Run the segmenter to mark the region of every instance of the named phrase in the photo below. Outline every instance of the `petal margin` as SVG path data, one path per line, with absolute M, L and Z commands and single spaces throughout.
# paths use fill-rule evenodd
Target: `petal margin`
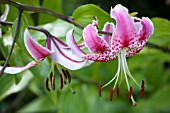
M 74 34 L 73 36 L 74 30 L 72 29 L 68 31 L 66 35 L 66 41 L 68 45 L 71 49 L 73 53 L 74 54 L 80 57 L 85 55 L 85 54 L 80 48 L 77 44 L 74 38 Z
M 24 33 L 24 42 L 27 49 L 31 56 L 35 59 L 41 61 L 46 57 L 50 55 L 52 52 L 46 48 L 41 46 L 40 43 L 39 45 L 37 41 L 36 43 L 34 39 L 33 41 L 33 38 L 30 34 L 28 30 L 26 29 Z
M 6 67 L 4 71 L 4 73 L 11 74 L 16 74 L 21 72 L 34 66 L 38 64 L 34 61 L 33 61 L 29 63 L 25 66 L 16 66 Z M 3 67 L 4 66 L 0 66 L 0 71 Z

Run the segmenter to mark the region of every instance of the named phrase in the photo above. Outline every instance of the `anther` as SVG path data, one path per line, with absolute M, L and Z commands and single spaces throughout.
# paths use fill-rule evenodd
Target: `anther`
M 48 83 L 48 80 L 49 82 L 48 78 L 46 78 L 45 83 L 46 88 L 49 92 L 50 91 Z
M 66 80 L 67 80 L 67 75 L 65 70 L 63 68 L 62 71 Z
M 145 90 L 144 84 L 144 80 L 142 80 L 141 90 L 140 93 L 140 97 L 143 98 L 144 96 L 144 88 Z
M 113 93 L 114 91 L 112 87 L 110 90 L 110 101 L 112 101 L 113 97 Z
M 128 99 L 131 100 L 132 92 L 132 87 L 130 86 L 129 92 Z
M 72 93 L 73 95 L 76 94 L 76 91 L 73 91 Z
M 70 73 L 66 70 L 65 70 L 68 80 L 69 84 L 71 82 L 71 78 Z
M 60 75 L 61 84 L 60 88 L 61 90 L 64 86 L 64 79 L 61 73 Z
M 117 84 L 116 89 L 116 96 L 119 97 L 119 84 Z
M 101 98 L 102 95 L 101 92 L 102 84 L 99 84 L 98 88 L 98 92 Z
M 55 77 L 51 72 L 50 76 L 51 84 L 52 89 L 55 90 Z

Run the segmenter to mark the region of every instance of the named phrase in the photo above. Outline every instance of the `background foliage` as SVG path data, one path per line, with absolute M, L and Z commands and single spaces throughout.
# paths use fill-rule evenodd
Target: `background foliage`
M 138 104 L 135 108 L 127 98 L 128 94 L 126 87 L 125 82 L 122 82 L 120 94 L 119 98 L 114 97 L 112 102 L 109 101 L 109 89 L 104 89 L 102 99 L 98 95 L 97 87 L 99 83 L 105 83 L 112 78 L 117 69 L 117 60 L 104 63 L 95 63 L 78 71 L 71 71 L 72 79 L 71 85 L 76 92 L 74 96 L 66 85 L 63 90 L 60 90 L 60 79 L 59 74 L 56 74 L 56 82 L 57 90 L 48 92 L 45 90 L 44 81 L 50 70 L 50 59 L 45 59 L 40 66 L 36 66 L 22 73 L 15 75 L 8 75 L 4 74 L 0 79 L 0 112 L 4 112 L 12 113 L 10 112 L 25 113 L 43 112 L 58 113 L 112 113 L 110 112 L 120 113 L 124 112 L 131 113 L 161 113 L 170 112 L 170 68 L 170 53 L 146 46 L 139 54 L 128 59 L 129 68 L 134 77 L 138 81 L 145 80 L 146 86 L 146 94 L 144 98 L 140 100 L 140 90 L 138 87 L 134 87 L 134 94 Z M 112 1 L 106 0 L 33 0 L 12 0 L 18 2 L 35 6 L 39 6 L 47 8 L 57 13 L 72 16 L 75 20 L 81 24 L 86 25 L 90 23 L 94 16 L 97 16 L 99 20 L 99 26 L 101 30 L 105 21 L 113 21 L 109 16 L 109 11 L 111 6 L 114 7 L 118 2 L 129 8 L 130 12 L 138 11 L 139 17 L 146 16 L 151 17 L 154 24 L 155 32 L 148 42 L 150 42 L 168 50 L 170 46 L 170 27 L 169 6 L 168 1 L 162 0 L 153 3 L 153 0 L 127 0 L 116 0 Z M 76 29 L 77 37 L 77 41 L 80 36 L 82 29 L 75 27 L 75 26 L 64 21 L 45 14 L 39 14 L 31 12 L 23 12 L 27 20 L 23 19 L 22 24 L 23 27 L 20 32 L 21 40 L 24 26 L 33 25 L 47 29 L 50 33 L 62 40 L 64 40 L 67 31 L 72 28 Z M 11 32 L 14 27 L 12 28 L 4 27 L 3 30 L 5 34 L 0 40 L 0 64 L 2 65 L 8 53 L 12 41 Z M 26 50 L 20 49 L 24 46 L 18 41 L 8 65 L 24 65 L 32 59 L 27 54 L 22 52 Z M 10 12 L 7 21 L 15 21 L 17 17 L 17 9 L 10 5 Z M 45 37 L 42 33 L 35 31 L 31 31 L 32 35 L 39 40 L 40 44 L 44 44 Z M 92 5 L 84 5 L 82 4 L 92 3 L 98 5 L 99 7 Z M 1 13 L 4 9 L 4 5 L 1 5 Z M 82 6 L 78 8 L 81 4 Z

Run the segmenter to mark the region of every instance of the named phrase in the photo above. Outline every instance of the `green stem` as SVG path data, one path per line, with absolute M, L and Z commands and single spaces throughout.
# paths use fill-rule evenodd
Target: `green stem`
M 0 72 L 0 77 L 2 75 L 4 71 L 7 66 L 9 60 L 12 54 L 13 49 L 16 41 L 19 29 L 21 19 L 21 15 L 23 11 L 23 10 L 24 9 L 20 8 L 19 7 L 18 18 L 15 31 L 13 42 L 9 53 L 7 58 L 5 62 L 1 71 Z
M 8 4 L 18 8 L 21 8 L 25 11 L 30 11 L 40 13 L 44 13 L 58 18 L 73 24 L 81 28 L 84 28 L 84 26 L 74 21 L 71 17 L 59 14 L 52 11 L 48 9 L 41 7 L 32 6 L 24 4 L 14 2 L 10 0 L 1 0 L 0 3 L 4 4 Z

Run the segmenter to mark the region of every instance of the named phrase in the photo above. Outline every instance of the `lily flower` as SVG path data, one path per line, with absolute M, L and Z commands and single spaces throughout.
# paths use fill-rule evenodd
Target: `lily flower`
M 24 33 L 24 40 L 25 46 L 30 55 L 36 60 L 29 63 L 25 66 L 18 66 L 6 67 L 5 71 L 3 72 L 10 74 L 15 74 L 19 73 L 36 65 L 40 63 L 39 62 L 43 61 L 47 56 L 49 56 L 57 63 L 67 68 L 67 69 L 74 70 L 82 68 L 82 67 L 90 65 L 93 62 L 83 58 L 77 56 L 73 54 L 73 53 L 70 47 L 66 44 L 61 41 L 55 37 L 51 35 L 48 37 L 47 38 L 46 43 L 46 47 L 42 47 L 30 34 L 27 29 L 26 29 Z M 79 45 L 78 46 L 78 47 L 83 48 L 85 47 L 85 44 L 83 43 Z M 2 66 L 0 66 L 0 71 L 2 68 Z
M 5 6 L 5 10 L 3 15 L 0 17 L 0 21 L 5 21 L 8 15 L 9 11 L 9 5 L 6 4 Z M 2 37 L 2 32 L 0 27 L 0 37 Z
M 98 62 L 104 62 L 113 60 L 117 58 L 118 58 L 118 68 L 117 72 L 113 78 L 107 83 L 104 85 L 99 85 L 99 94 L 101 97 L 101 89 L 102 89 L 107 86 L 115 80 L 115 84 L 112 89 L 111 87 L 110 94 L 110 100 L 112 100 L 113 92 L 116 88 L 117 94 L 118 97 L 119 93 L 119 85 L 118 83 L 120 74 L 124 72 L 124 77 L 126 82 L 129 93 L 129 99 L 132 100 L 134 106 L 136 103 L 132 95 L 132 88 L 129 84 L 128 80 L 128 76 L 130 78 L 140 87 L 140 86 L 137 81 L 133 78 L 130 72 L 127 64 L 126 57 L 134 56 L 135 55 L 140 52 L 145 45 L 149 38 L 153 33 L 154 29 L 153 24 L 149 18 L 145 17 L 141 19 L 136 17 L 131 17 L 129 13 L 127 8 L 119 4 L 112 8 L 111 9 L 110 14 L 111 18 L 115 19 L 116 21 L 116 26 L 112 23 L 107 22 L 104 26 L 103 31 L 112 33 L 112 36 L 106 35 L 101 35 L 103 36 L 98 35 L 97 25 L 97 21 L 94 20 L 92 24 L 90 24 L 84 28 L 83 33 L 84 42 L 90 53 L 84 53 L 83 50 L 78 47 L 75 42 L 73 34 L 73 30 L 70 30 L 67 35 L 67 39 L 70 43 L 70 47 L 72 48 L 75 53 L 78 52 L 80 57 L 90 60 Z M 141 92 L 141 97 L 143 97 L 144 93 L 144 81 L 142 81 Z
M 44 60 L 44 58 L 45 58 L 51 54 L 52 52 L 45 47 L 43 47 L 39 44 L 37 44 L 39 43 L 35 41 L 37 40 L 33 40 L 33 38 L 30 34 L 27 29 L 26 29 L 24 33 L 24 42 L 27 49 L 29 53 L 36 61 L 32 61 L 25 66 L 16 66 L 6 67 L 4 71 L 4 73 L 12 74 L 16 74 L 21 72 L 34 66 L 38 64 L 40 64 L 38 63 Z M 1 70 L 3 66 L 0 66 L 0 70 Z

